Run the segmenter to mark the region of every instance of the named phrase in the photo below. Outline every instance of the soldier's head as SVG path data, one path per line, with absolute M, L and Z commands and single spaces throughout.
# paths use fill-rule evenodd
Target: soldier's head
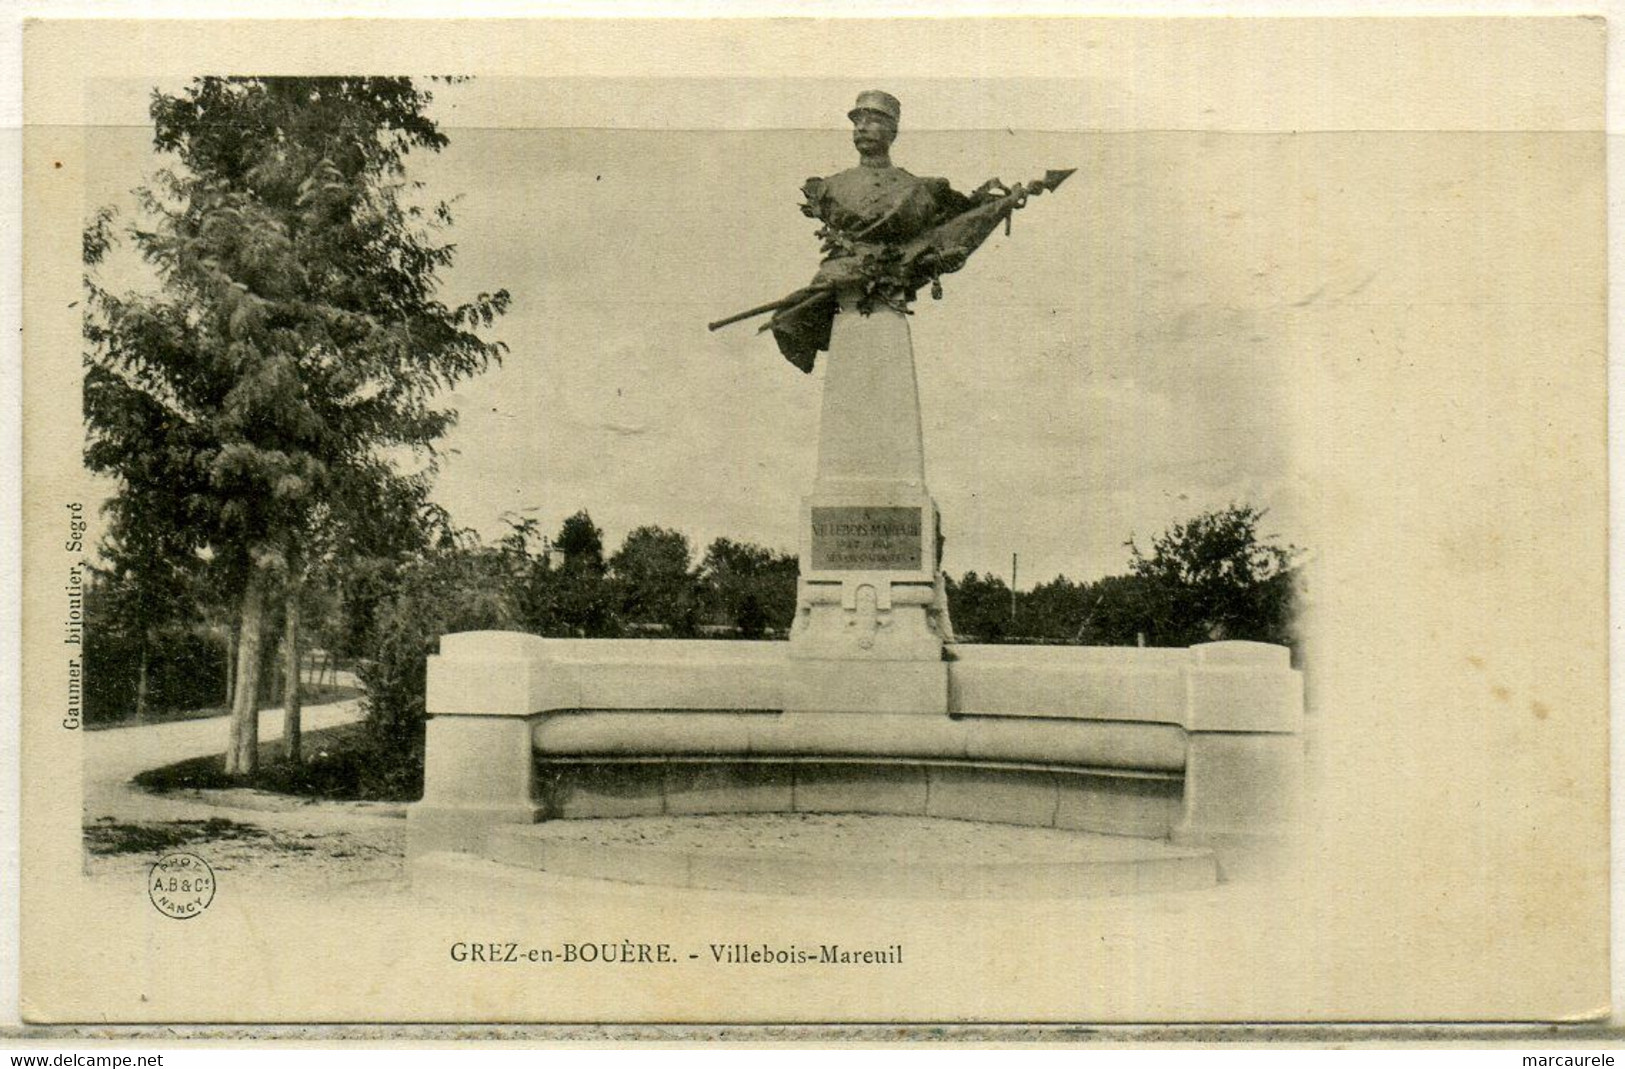
M 862 157 L 885 157 L 897 135 L 900 113 L 900 103 L 896 97 L 879 90 L 866 90 L 858 95 L 855 106 L 847 113 L 853 124 L 853 144 Z

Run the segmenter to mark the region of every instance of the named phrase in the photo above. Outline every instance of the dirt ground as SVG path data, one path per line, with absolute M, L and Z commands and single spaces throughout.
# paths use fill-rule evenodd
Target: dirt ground
M 102 817 L 86 825 L 86 875 L 93 880 L 114 883 L 145 879 L 152 864 L 165 853 L 180 850 L 202 856 L 221 877 L 230 874 L 238 885 L 272 891 L 285 898 L 360 894 L 369 897 L 406 891 L 404 820 L 326 811 L 300 814 L 292 821 L 286 815 L 200 805 L 198 815 L 164 820 L 122 821 L 112 817 Z
M 105 730 L 85 735 L 85 866 L 90 880 L 112 884 L 144 879 L 151 865 L 166 852 L 183 849 L 203 857 L 219 874 L 232 874 L 237 885 L 259 887 L 287 897 L 354 895 L 370 898 L 406 892 L 404 807 L 365 803 L 311 802 L 249 790 L 149 793 L 131 784 L 131 777 L 145 769 L 221 751 L 227 734 L 224 717 Z M 309 731 L 353 722 L 361 716 L 355 700 L 307 708 L 304 723 Z M 260 720 L 262 742 L 280 736 L 280 712 L 267 710 Z
M 552 842 L 607 847 L 636 847 L 663 854 L 786 859 L 827 858 L 833 862 L 858 860 L 889 866 L 901 863 L 937 863 L 972 858 L 977 865 L 1072 862 L 1118 862 L 1154 856 L 1165 859 L 1191 853 L 1139 838 L 1043 827 L 1030 827 L 930 817 L 832 813 L 767 813 L 690 816 L 669 815 L 552 822 L 532 829 L 537 837 Z

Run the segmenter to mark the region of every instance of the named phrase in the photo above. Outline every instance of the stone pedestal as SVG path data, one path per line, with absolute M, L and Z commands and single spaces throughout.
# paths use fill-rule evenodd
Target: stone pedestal
M 425 748 L 425 790 L 423 799 L 410 809 L 408 823 L 408 848 L 411 853 L 468 849 L 467 843 L 480 841 L 492 825 L 536 822 L 544 810 L 536 800 L 531 719 L 511 716 L 436 716 L 428 721 Z
M 945 712 L 945 669 L 925 669 L 923 686 L 910 687 L 911 695 L 896 695 L 899 682 L 922 674 L 879 667 L 903 661 L 940 665 L 951 633 L 938 556 L 939 513 L 926 485 L 918 391 L 907 317 L 881 304 L 865 314 L 858 311 L 856 293 L 845 293 L 832 330 L 823 391 L 817 476 L 801 507 L 801 572 L 790 649 L 791 662 L 807 662 L 808 677 L 839 671 L 846 677 L 848 694 L 875 691 L 889 711 Z
M 1304 774 L 1303 693 L 1302 676 L 1291 668 L 1287 648 L 1232 640 L 1192 648 L 1193 665 L 1186 671 L 1186 754 L 1182 819 L 1171 829 L 1173 842 L 1211 847 L 1221 853 L 1224 876 L 1232 878 L 1268 871 L 1278 864 L 1302 818 L 1301 788 Z
M 542 680 L 544 640 L 532 635 L 507 632 L 478 632 L 442 636 L 442 657 L 431 657 L 425 707 L 431 718 L 426 726 L 424 796 L 408 813 L 408 850 L 415 854 L 443 850 L 468 850 L 468 843 L 481 841 L 488 827 L 506 823 L 529 823 L 540 819 L 543 810 L 536 800 L 531 714 Z

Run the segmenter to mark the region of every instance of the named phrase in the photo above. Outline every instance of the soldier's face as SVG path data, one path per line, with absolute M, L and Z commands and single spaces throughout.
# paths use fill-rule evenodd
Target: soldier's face
M 853 120 L 853 144 L 860 154 L 872 154 L 887 150 L 896 137 L 896 128 L 888 117 L 878 112 L 860 111 Z

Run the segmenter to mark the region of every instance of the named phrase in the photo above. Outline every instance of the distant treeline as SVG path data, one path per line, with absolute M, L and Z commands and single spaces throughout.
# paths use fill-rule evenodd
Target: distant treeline
M 549 538 L 529 519 L 509 518 L 509 534 L 488 544 L 469 531 L 446 529 L 400 560 L 368 560 L 340 575 L 327 591 L 312 589 L 304 612 L 314 645 L 357 664 L 376 704 L 398 707 L 408 721 L 421 699 L 422 660 L 443 632 L 509 628 L 554 637 L 726 638 L 785 639 L 795 610 L 797 557 L 745 541 L 719 537 L 698 557 L 684 533 L 647 525 L 632 531 L 613 554 L 606 554 L 601 529 L 581 510 Z M 1296 551 L 1258 537 L 1258 510 L 1232 507 L 1173 527 L 1144 550 L 1131 544 L 1128 572 L 1081 583 L 1061 576 L 1013 594 L 1002 577 L 972 572 L 946 579 L 953 623 L 960 641 L 1180 646 L 1226 637 L 1290 644 Z M 117 574 L 97 573 L 87 596 L 87 719 L 92 722 L 129 717 L 141 687 L 145 704 L 159 709 L 224 703 L 230 684 L 226 607 L 193 600 L 194 611 L 153 621 L 121 608 Z M 262 691 L 271 697 L 277 681 L 268 669 Z M 270 669 L 275 647 L 267 643 L 264 662 Z

